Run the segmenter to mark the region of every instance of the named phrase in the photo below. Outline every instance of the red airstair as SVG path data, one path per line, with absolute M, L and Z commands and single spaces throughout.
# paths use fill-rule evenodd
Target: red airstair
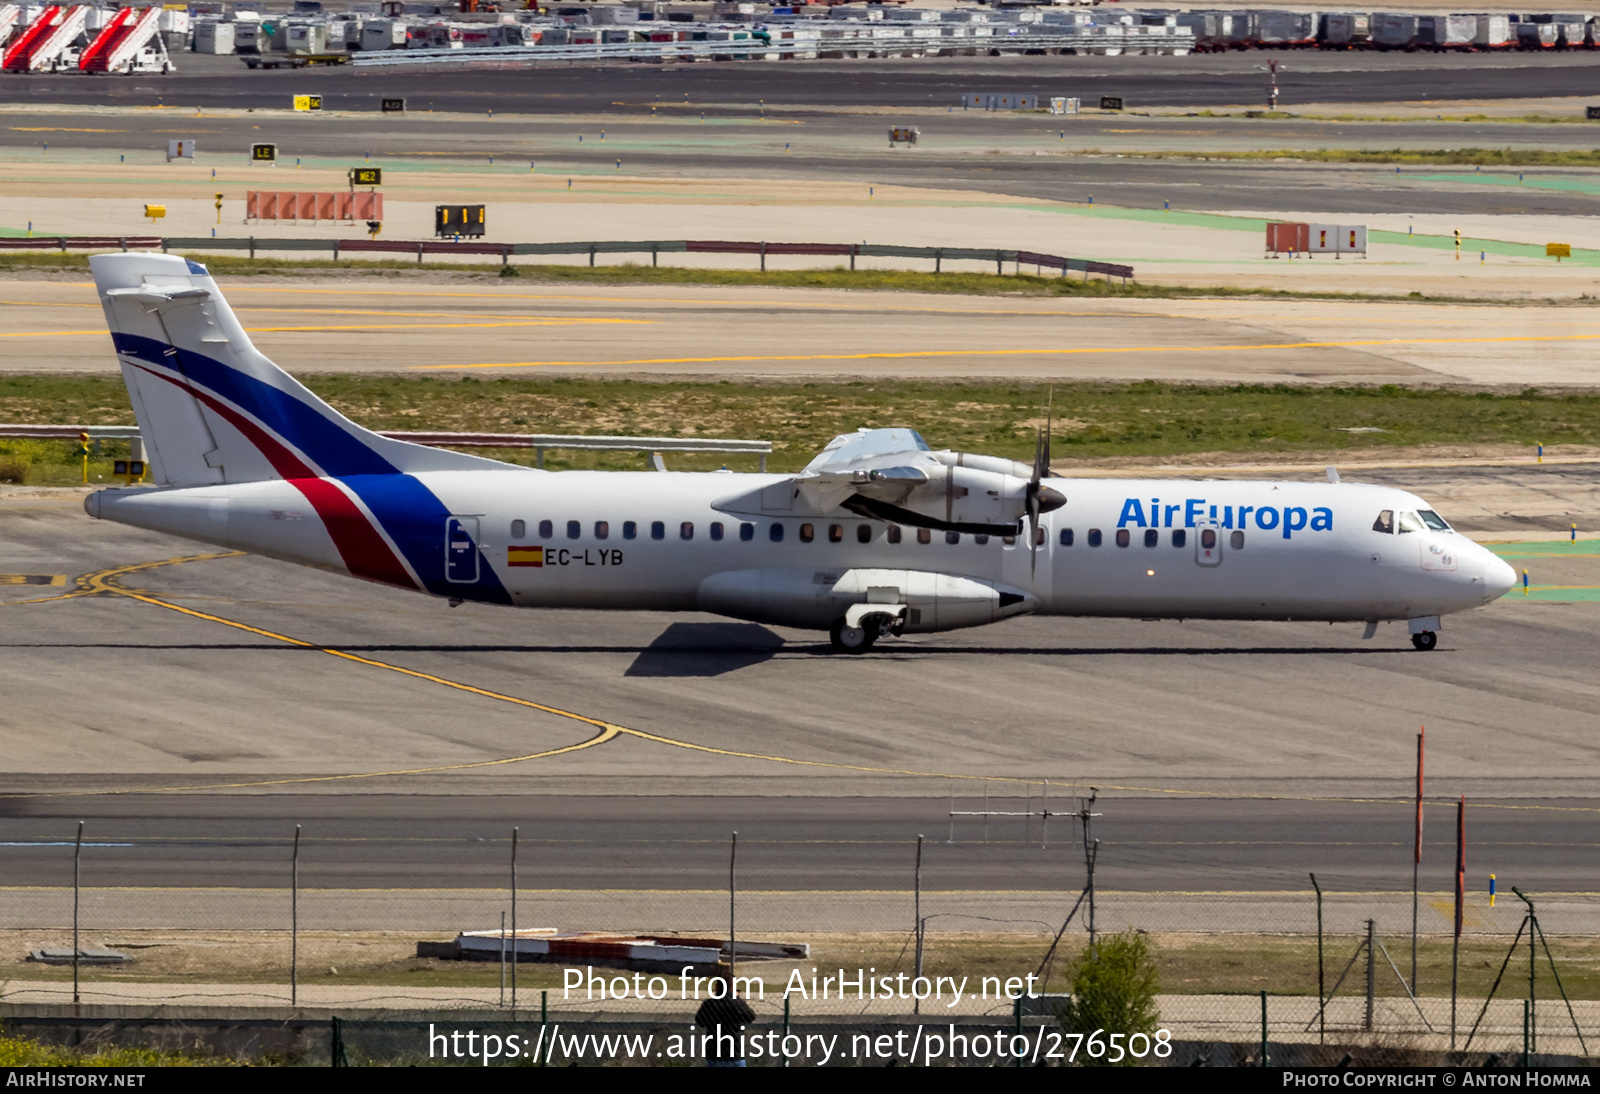
M 158 24 L 162 9 L 158 7 L 130 8 L 119 10 L 84 51 L 78 66 L 79 71 L 88 73 L 121 71 L 128 68 L 133 57 L 143 49 L 158 32 Z
M 44 10 L 0 56 L 0 69 L 13 72 L 35 72 L 52 68 L 61 55 L 74 41 L 83 28 L 90 8 L 86 5 L 52 5 Z

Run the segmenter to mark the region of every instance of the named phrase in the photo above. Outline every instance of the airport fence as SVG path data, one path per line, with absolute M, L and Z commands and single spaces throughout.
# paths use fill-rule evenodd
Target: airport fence
M 1449 893 L 1420 892 L 1414 952 L 1410 891 L 1275 867 L 1242 874 L 1253 888 L 1205 889 L 1181 883 L 1239 865 L 1186 851 L 1101 845 L 1082 831 L 1086 805 L 1033 794 L 950 801 L 950 827 L 921 841 L 839 840 L 833 847 L 768 841 L 700 843 L 669 883 L 626 884 L 630 849 L 584 843 L 595 885 L 571 887 L 572 857 L 553 877 L 541 841 L 441 830 L 437 837 L 143 839 L 108 821 L 7 844 L 7 883 L 0 890 L 0 1016 L 49 1038 L 140 1018 L 116 1037 L 171 1019 L 192 1030 L 252 1020 L 307 1023 L 298 1053 L 319 1061 L 343 1047 L 352 1062 L 425 1058 L 423 1028 L 450 1020 L 509 1033 L 662 1035 L 692 1027 L 713 973 L 732 968 L 752 1009 L 751 1028 L 846 1036 L 989 1036 L 988 1055 L 955 1062 L 1019 1062 L 995 1037 L 1043 1039 L 1075 1031 L 1074 991 L 1092 999 L 1094 966 L 1109 953 L 1145 949 L 1156 1029 L 1176 1047 L 1163 1063 L 1269 1061 L 1336 1064 L 1347 1052 L 1366 1064 L 1594 1056 L 1600 1039 L 1600 894 L 1472 895 L 1457 939 Z M 1168 857 L 1182 869 L 1159 891 L 1118 884 L 1119 868 L 1159 868 Z M 210 875 L 204 884 L 173 884 L 186 873 Z M 559 1053 L 576 1060 L 586 1052 L 563 1040 Z

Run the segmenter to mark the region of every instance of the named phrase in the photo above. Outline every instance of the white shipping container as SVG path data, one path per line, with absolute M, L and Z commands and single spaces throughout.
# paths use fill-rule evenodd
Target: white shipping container
M 158 29 L 164 33 L 170 33 L 187 34 L 191 28 L 189 13 L 185 10 L 163 10 L 158 19 Z
M 1507 15 L 1481 14 L 1475 16 L 1477 23 L 1473 44 L 1479 49 L 1502 49 L 1515 44 L 1516 38 Z
M 1324 40 L 1326 44 L 1336 46 L 1369 45 L 1372 37 L 1371 28 L 1372 16 L 1367 13 L 1335 12 L 1326 14 L 1324 22 Z
M 239 53 L 255 53 L 264 52 L 262 45 L 265 36 L 259 23 L 255 21 L 239 21 L 234 24 L 235 36 L 235 50 Z
M 1418 18 L 1414 15 L 1395 13 L 1381 13 L 1372 15 L 1373 41 L 1379 48 L 1388 49 L 1405 48 L 1414 44 L 1418 33 Z
M 1367 225 L 1314 224 L 1309 225 L 1308 251 L 1313 254 L 1367 253 Z
M 196 23 L 193 48 L 194 52 L 205 54 L 226 55 L 235 53 L 235 38 L 236 24 L 211 20 Z
M 369 21 L 363 27 L 359 46 L 363 51 L 396 49 L 405 48 L 407 37 L 407 26 L 403 21 L 395 19 L 381 19 Z
M 292 55 L 302 56 L 323 54 L 327 52 L 328 33 L 326 24 L 289 24 L 285 29 L 285 50 Z

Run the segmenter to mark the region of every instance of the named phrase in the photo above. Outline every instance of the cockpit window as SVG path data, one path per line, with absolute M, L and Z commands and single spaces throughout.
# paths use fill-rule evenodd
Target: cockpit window
M 1421 520 L 1415 513 L 1402 511 L 1399 515 L 1398 528 L 1398 533 L 1409 533 L 1423 530 L 1424 526 Z
M 1429 530 L 1438 531 L 1447 531 L 1451 530 L 1449 526 L 1436 512 L 1429 510 L 1419 510 L 1418 514 Z
M 1379 513 L 1377 518 L 1374 523 L 1373 530 L 1379 532 L 1387 534 L 1393 534 L 1393 511 L 1389 510 L 1384 510 Z

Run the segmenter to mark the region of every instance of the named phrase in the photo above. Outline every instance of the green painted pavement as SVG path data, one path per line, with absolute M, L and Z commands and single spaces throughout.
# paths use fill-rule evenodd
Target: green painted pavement
M 1550 602 L 1570 603 L 1583 602 L 1600 602 L 1600 586 L 1533 586 L 1525 598 L 1514 590 L 1507 597 Z
M 1574 543 L 1568 540 L 1485 544 L 1492 552 L 1502 558 L 1525 558 L 1576 557 L 1591 558 L 1600 557 L 1600 539 L 1581 539 Z
M 1515 178 L 1505 174 L 1472 172 L 1460 174 L 1408 175 L 1404 177 L 1426 181 L 1509 186 L 1521 186 L 1539 189 L 1596 194 L 1600 194 L 1600 179 L 1590 180 L 1571 178 Z

